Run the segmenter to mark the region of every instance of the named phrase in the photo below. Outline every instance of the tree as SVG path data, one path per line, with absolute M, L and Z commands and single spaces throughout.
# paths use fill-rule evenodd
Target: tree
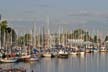
M 25 41 L 25 45 L 31 44 L 30 43 L 32 39 L 32 38 L 31 34 L 25 34 L 24 37 Z
M 17 39 L 17 36 L 15 30 L 10 27 L 8 27 L 6 28 L 6 41 L 12 41 L 12 44 L 16 44 L 16 39 Z M 9 39 L 11 39 L 9 40 Z M 12 39 L 12 40 L 11 40 Z
M 96 43 L 98 42 L 98 38 L 96 34 L 93 39 L 93 42 Z
M 4 47 L 7 42 L 10 42 L 10 38 L 12 38 L 12 44 L 14 42 L 15 43 L 17 35 L 16 34 L 15 30 L 10 27 L 8 27 L 8 23 L 7 20 L 4 20 L 0 22 L 1 34 L 1 46 Z
M 99 38 L 98 37 L 98 42 L 101 43 L 101 39 Z
M 71 34 L 71 38 L 74 39 L 83 39 L 85 41 L 92 41 L 92 39 L 90 35 L 89 36 L 89 32 L 87 32 L 82 29 L 78 29 L 74 30 L 75 31 Z
M 19 38 L 18 36 L 17 44 L 18 42 L 18 46 L 23 46 L 25 42 L 24 40 L 24 36 L 20 36 Z
M 6 34 L 5 36 L 7 25 L 7 20 L 4 20 L 0 22 L 1 30 L 1 46 L 4 46 L 5 44 L 5 38 Z
M 5 30 L 7 27 L 7 22 L 8 24 L 7 20 L 3 20 L 5 21 L 1 21 L 0 25 L 1 27 L 1 31 L 5 31 Z
M 108 36 L 106 36 L 104 41 L 108 41 Z
M 32 38 L 32 35 L 27 33 L 28 34 L 26 34 L 22 36 L 18 37 L 17 41 L 19 46 L 25 45 L 29 45 L 33 42 L 31 42 Z

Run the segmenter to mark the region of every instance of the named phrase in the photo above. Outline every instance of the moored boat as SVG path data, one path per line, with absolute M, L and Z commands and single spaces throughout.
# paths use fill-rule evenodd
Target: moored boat
M 19 57 L 23 59 L 30 58 L 30 55 L 25 55 L 23 56 Z
M 33 58 L 30 58 L 30 61 L 38 61 L 40 59 L 37 57 Z
M 61 58 L 68 58 L 68 52 L 61 50 L 58 52 L 58 57 Z
M 86 53 L 82 51 L 81 50 L 80 55 L 84 55 Z
M 77 55 L 77 52 L 72 52 L 74 51 L 70 52 L 71 55 Z
M 26 72 L 26 70 L 24 69 L 13 68 L 11 69 L 2 69 L 0 72 Z
M 53 57 L 53 54 L 48 52 L 42 54 L 44 55 L 42 56 L 47 57 Z
M 25 61 L 29 59 L 30 59 L 30 55 L 24 55 L 19 57 L 18 56 L 18 61 Z
M 104 46 L 102 46 L 99 51 L 102 52 L 106 52 L 107 50 L 108 49 Z
M 76 50 L 76 48 L 71 48 L 69 52 L 70 55 L 77 55 L 78 53 Z
M 39 59 L 39 58 L 36 54 L 32 54 L 34 55 L 30 55 L 32 56 L 27 60 L 32 61 L 38 61 Z
M 99 51 L 99 49 L 97 48 L 92 48 L 91 52 L 92 51 L 94 53 L 100 52 Z
M 5 59 L 0 59 L 0 62 L 7 63 L 12 63 L 17 62 L 18 59 L 16 58 L 3 58 Z

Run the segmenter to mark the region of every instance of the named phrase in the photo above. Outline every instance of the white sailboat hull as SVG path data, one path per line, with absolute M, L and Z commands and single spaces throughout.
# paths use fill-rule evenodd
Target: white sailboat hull
M 61 50 L 60 50 L 58 54 L 58 57 L 63 58 L 68 58 L 68 53 Z
M 30 55 L 24 55 L 26 56 L 21 56 L 21 58 L 30 58 Z
M 17 62 L 17 59 L 9 59 L 5 58 L 7 59 L 0 59 L 1 62 L 8 63 L 12 63 Z
M 72 52 L 69 54 L 73 55 L 77 55 L 77 52 Z
M 46 53 L 42 55 L 45 57 L 49 57 L 53 56 L 49 53 Z
M 30 61 L 38 61 L 40 59 L 37 57 L 33 58 L 30 58 Z
M 80 52 L 80 55 L 84 55 L 86 53 L 84 52 Z

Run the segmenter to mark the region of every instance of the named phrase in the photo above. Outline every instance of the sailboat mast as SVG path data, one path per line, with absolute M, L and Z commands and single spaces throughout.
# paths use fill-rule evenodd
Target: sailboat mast
M 41 43 L 43 48 L 45 49 L 45 44 L 44 46 L 45 40 L 44 42 L 45 38 L 44 40 L 45 36 L 43 35 L 45 35 L 45 31 L 44 26 L 41 27 L 43 28 L 42 35 L 42 42 Z
M 12 33 L 12 28 L 11 31 L 11 35 L 10 33 L 11 39 L 11 44 L 10 44 L 12 47 L 12 38 L 13 34 Z
M 5 42 L 5 38 L 6 34 L 5 36 L 5 31 L 4 29 L 4 33 L 3 42 L 3 47 L 5 48 L 6 43 Z
M 40 26 L 39 28 L 39 32 L 37 36 L 38 40 L 38 46 L 40 49 L 40 39 L 41 41 L 40 37 L 41 35 L 40 30 Z
M 0 15 L 0 50 L 2 48 L 1 45 L 1 40 L 2 42 L 1 37 L 1 13 Z
M 13 44 L 12 39 L 12 32 L 13 30 L 11 28 L 10 37 L 10 43 L 11 55 L 12 53 L 12 42 Z M 6 44 L 6 51 L 7 49 L 7 42 Z
M 35 24 L 33 24 L 32 35 L 32 43 L 34 49 L 36 47 L 36 43 L 35 32 Z
M 58 30 L 59 34 L 59 46 L 61 42 L 60 35 L 60 24 L 59 27 L 59 32 Z
M 64 34 L 63 25 L 61 31 L 62 29 L 61 34 L 62 39 L 61 37 L 62 41 L 61 39 L 62 42 L 62 45 L 65 46 L 64 41 Z
M 48 48 L 51 48 L 51 36 L 49 27 L 50 21 L 49 20 L 49 16 L 47 19 L 47 24 L 48 36 L 48 40 L 47 38 L 48 42 Z
M 1 48 L 1 25 L 0 26 L 0 50 Z M 1 20 L 0 22 L 1 23 Z

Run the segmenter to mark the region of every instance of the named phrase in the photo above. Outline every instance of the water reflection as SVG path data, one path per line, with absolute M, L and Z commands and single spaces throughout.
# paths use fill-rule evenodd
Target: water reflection
M 108 70 L 108 53 L 96 53 L 92 54 L 86 54 L 86 55 L 82 57 L 83 56 L 71 56 L 67 59 L 53 58 L 42 58 L 39 62 L 27 63 L 12 63 L 0 64 L 0 67 L 3 68 L 12 68 L 16 67 L 20 68 L 22 67 L 26 68 L 26 70 L 27 72 L 31 72 L 33 70 L 35 72 L 107 72 Z

